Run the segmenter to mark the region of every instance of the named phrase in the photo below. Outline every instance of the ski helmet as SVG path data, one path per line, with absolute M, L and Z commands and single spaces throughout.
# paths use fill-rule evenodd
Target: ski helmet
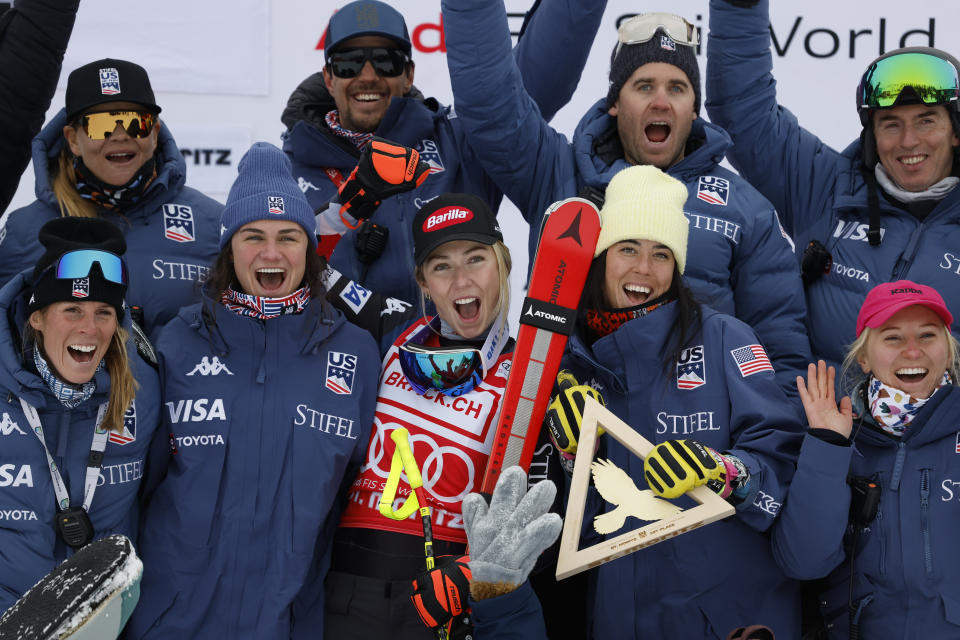
M 960 60 L 941 50 L 930 47 L 908 47 L 894 50 L 880 56 L 871 62 L 862 76 L 856 91 L 856 103 L 863 129 L 861 137 L 863 150 L 863 163 L 866 168 L 872 169 L 878 160 L 872 125 L 872 115 L 875 110 L 910 104 L 944 105 L 948 111 L 954 132 L 960 137 Z

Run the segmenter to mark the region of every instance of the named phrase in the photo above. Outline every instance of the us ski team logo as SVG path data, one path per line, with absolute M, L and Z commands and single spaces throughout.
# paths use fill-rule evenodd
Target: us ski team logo
M 72 296 L 76 298 L 85 298 L 89 296 L 89 278 L 73 279 Z
M 711 176 L 699 176 L 697 198 L 710 204 L 717 205 L 727 205 L 730 188 L 729 181 L 723 178 Z
M 678 359 L 677 370 L 677 388 L 684 390 L 697 389 L 705 384 L 705 373 L 703 349 L 702 345 L 683 349 Z
M 957 432 L 956 447 L 955 449 L 956 453 L 960 454 L 960 432 Z
M 661 41 L 660 45 L 662 49 L 670 51 L 676 51 L 676 44 L 674 40 L 668 36 L 663 35 L 665 36 L 661 36 Z
M 430 165 L 429 174 L 440 173 L 446 171 L 436 142 L 429 139 L 424 139 L 417 150 L 420 155 L 420 159 Z
M 118 72 L 116 68 L 104 68 L 99 70 L 99 76 L 101 91 L 102 95 L 116 95 L 121 92 Z
M 357 355 L 338 352 L 329 352 L 327 361 L 325 386 L 336 394 L 345 395 L 351 394 L 356 369 L 357 359 Z
M 268 196 L 268 213 L 278 215 L 284 215 L 284 199 L 280 196 Z
M 191 242 L 195 240 L 195 233 L 194 218 L 191 207 L 186 205 L 172 204 L 163 204 L 164 228 L 164 234 L 166 238 L 180 243 Z
M 135 401 L 132 401 L 130 406 L 124 414 L 124 424 L 122 434 L 111 430 L 108 437 L 109 441 L 119 445 L 125 445 L 135 441 L 136 437 L 136 412 Z

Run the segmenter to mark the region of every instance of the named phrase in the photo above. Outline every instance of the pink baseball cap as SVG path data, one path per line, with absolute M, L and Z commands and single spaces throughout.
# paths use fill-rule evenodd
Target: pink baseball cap
M 865 327 L 878 328 L 900 310 L 913 305 L 925 306 L 939 315 L 948 328 L 952 325 L 953 317 L 940 294 L 931 287 L 918 284 L 908 280 L 900 280 L 878 285 L 869 292 L 859 312 L 857 320 L 856 336 L 859 337 Z

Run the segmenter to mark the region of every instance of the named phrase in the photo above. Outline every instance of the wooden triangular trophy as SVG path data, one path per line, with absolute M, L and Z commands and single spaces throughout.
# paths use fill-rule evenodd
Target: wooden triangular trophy
M 681 509 L 668 501 L 656 497 L 648 490 L 638 490 L 628 475 L 608 461 L 594 461 L 598 428 L 602 427 L 607 434 L 643 460 L 652 451 L 653 445 L 603 406 L 587 396 L 581 427 L 580 436 L 560 546 L 556 576 L 560 580 L 670 538 L 734 514 L 734 508 L 705 485 L 683 494 L 697 503 L 696 507 Z M 595 477 L 595 486 L 605 499 L 620 505 L 617 509 L 596 519 L 594 524 L 599 531 L 612 532 L 622 527 L 628 515 L 638 516 L 648 524 L 584 549 L 578 547 L 591 471 Z M 615 498 L 624 498 L 622 503 Z

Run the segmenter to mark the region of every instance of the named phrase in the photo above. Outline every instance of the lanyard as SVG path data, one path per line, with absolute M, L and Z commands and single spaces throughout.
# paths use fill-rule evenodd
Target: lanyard
M 83 509 L 88 512 L 99 480 L 99 474 L 108 437 L 107 431 L 101 427 L 108 407 L 108 403 L 104 403 L 99 406 L 93 439 L 87 465 L 84 487 Z M 70 508 L 70 500 L 68 492 L 57 466 L 48 450 L 39 417 L 35 408 L 21 397 L 20 403 L 31 429 L 36 435 L 44 448 L 59 509 L 64 510 Z

